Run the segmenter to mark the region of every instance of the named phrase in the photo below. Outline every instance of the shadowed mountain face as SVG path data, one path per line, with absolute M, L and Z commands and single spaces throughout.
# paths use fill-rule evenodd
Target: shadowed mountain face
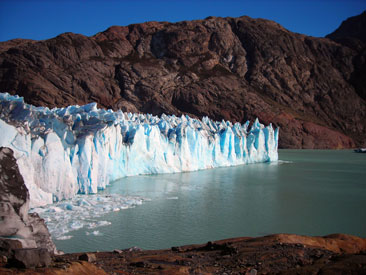
M 366 10 L 363 13 L 357 16 L 351 17 L 344 21 L 342 23 L 339 28 L 332 33 L 327 35 L 326 37 L 338 42 L 345 44 L 350 41 L 349 46 L 356 46 L 360 49 L 365 46 L 364 43 L 366 43 Z
M 23 96 L 28 103 L 40 106 L 56 107 L 97 102 L 100 107 L 155 114 L 187 114 L 194 117 L 208 116 L 216 120 L 222 119 L 241 122 L 257 117 L 264 123 L 272 122 L 276 126 L 280 126 L 280 148 L 346 148 L 364 145 L 366 141 L 365 50 L 365 40 L 357 40 L 357 48 L 340 42 L 343 33 L 354 35 L 346 29 L 335 36 L 329 35 L 330 39 L 310 37 L 288 31 L 273 21 L 246 17 L 234 18 L 222 18 L 210 17 L 204 20 L 174 23 L 160 22 L 151 22 L 123 27 L 112 27 L 91 37 L 70 33 L 62 34 L 52 39 L 40 41 L 16 40 L 0 43 L 0 91 Z M 365 12 L 350 23 L 362 25 L 365 30 Z
M 366 100 L 366 10 L 362 14 L 349 18 L 342 23 L 339 28 L 332 33 L 326 36 L 326 37 L 331 39 L 337 42 L 353 49 L 358 53 L 354 58 L 354 65 L 355 67 L 350 79 L 350 82 L 354 87 L 359 96 L 364 100 Z M 363 118 L 366 120 L 366 117 Z

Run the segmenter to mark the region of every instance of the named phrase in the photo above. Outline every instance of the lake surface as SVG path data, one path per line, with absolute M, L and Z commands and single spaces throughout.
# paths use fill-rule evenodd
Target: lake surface
M 311 235 L 323 235 L 335 233 L 345 233 L 366 237 L 366 154 L 357 154 L 350 150 L 279 150 L 279 162 L 247 165 L 185 173 L 128 177 L 115 182 L 99 195 L 108 198 L 109 194 L 136 199 L 141 202 L 134 207 L 116 211 L 111 211 L 97 217 L 101 225 L 94 232 L 85 226 L 69 233 L 70 239 L 55 240 L 56 248 L 69 252 L 122 249 L 135 246 L 145 249 L 158 249 L 187 244 L 200 243 L 227 238 L 245 236 L 258 236 L 276 233 L 291 233 Z

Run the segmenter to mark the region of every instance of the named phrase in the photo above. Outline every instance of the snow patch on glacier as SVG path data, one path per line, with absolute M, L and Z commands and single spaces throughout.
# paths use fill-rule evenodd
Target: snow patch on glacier
M 148 114 L 134 114 L 117 111 L 98 109 L 96 103 L 86 105 L 52 109 L 25 104 L 23 98 L 0 93 L 0 146 L 10 147 L 14 152 L 20 170 L 30 194 L 31 207 L 41 206 L 73 197 L 77 194 L 94 194 L 100 189 L 104 189 L 110 182 L 128 176 L 146 174 L 182 172 L 225 166 L 262 162 L 277 161 L 278 129 L 273 129 L 271 124 L 266 127 L 255 120 L 249 130 L 249 122 L 242 124 L 225 121 L 215 122 L 204 116 L 201 121 L 184 115 L 180 117 L 163 115 L 159 117 Z

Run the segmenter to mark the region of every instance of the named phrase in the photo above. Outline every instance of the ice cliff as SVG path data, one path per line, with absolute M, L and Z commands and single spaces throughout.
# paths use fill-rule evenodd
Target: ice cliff
M 0 93 L 0 145 L 13 149 L 20 170 L 30 194 L 31 207 L 43 205 L 71 197 L 78 193 L 95 193 L 100 189 L 104 189 L 108 183 L 122 177 L 143 174 L 179 172 L 259 162 L 277 161 L 278 129 L 273 129 L 271 125 L 265 127 L 256 120 L 249 129 L 249 122 L 233 124 L 225 121 L 215 122 L 206 117 L 200 120 L 184 116 L 179 117 L 163 115 L 160 117 L 149 115 L 125 113 L 117 111 L 98 109 L 95 102 L 84 106 L 72 106 L 52 109 L 25 104 L 23 98 Z

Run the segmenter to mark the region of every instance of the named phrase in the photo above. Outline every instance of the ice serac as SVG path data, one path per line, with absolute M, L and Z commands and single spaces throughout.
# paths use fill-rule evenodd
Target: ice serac
M 21 173 L 30 193 L 31 207 L 40 206 L 71 197 L 78 193 L 95 193 L 100 189 L 104 189 L 110 182 L 126 176 L 145 174 L 179 172 L 251 163 L 277 161 L 278 129 L 273 129 L 271 125 L 265 127 L 256 120 L 249 129 L 249 122 L 233 124 L 227 121 L 215 122 L 206 117 L 200 120 L 184 116 L 179 117 L 163 115 L 160 117 L 149 115 L 125 113 L 117 111 L 98 109 L 96 103 L 80 106 L 50 109 L 43 107 L 36 107 L 24 103 L 23 98 L 0 93 L 0 146 L 10 147 L 14 152 Z

